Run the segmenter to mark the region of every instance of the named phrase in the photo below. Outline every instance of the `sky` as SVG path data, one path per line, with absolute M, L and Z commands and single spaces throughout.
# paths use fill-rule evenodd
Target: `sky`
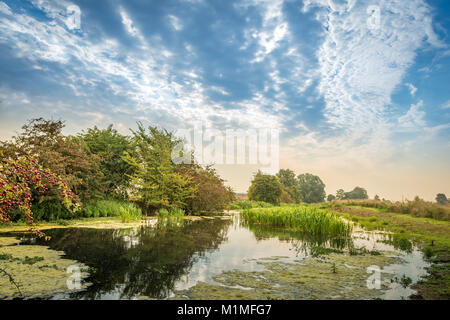
M 375 195 L 392 200 L 412 199 L 416 195 L 432 201 L 439 192 L 450 194 L 450 2 L 445 0 L 366 0 L 271 0 L 211 1 L 203 0 L 165 1 L 113 0 L 83 1 L 29 0 L 0 0 L 0 139 L 10 139 L 28 119 L 39 117 L 66 120 L 65 134 L 74 134 L 94 125 L 105 127 L 111 123 L 122 133 L 129 134 L 129 128 L 136 128 L 136 121 L 174 131 L 191 127 L 198 122 L 209 128 L 234 129 L 273 128 L 279 131 L 279 167 L 293 169 L 297 174 L 309 172 L 320 176 L 326 186 L 327 194 L 342 188 L 347 192 L 357 186 L 367 188 L 370 198 Z M 245 192 L 257 167 L 252 164 L 217 165 L 218 171 L 237 192 Z

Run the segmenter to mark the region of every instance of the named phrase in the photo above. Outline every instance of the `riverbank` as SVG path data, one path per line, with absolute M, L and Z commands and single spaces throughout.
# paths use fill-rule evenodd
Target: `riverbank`
M 417 290 L 417 294 L 409 297 L 413 299 L 439 299 L 446 300 L 450 299 L 450 222 L 446 221 L 440 221 L 429 218 L 416 217 L 408 214 L 404 214 L 385 212 L 380 209 L 346 205 L 334 206 L 331 203 L 328 208 L 345 218 L 359 224 L 369 230 L 385 230 L 394 233 L 394 237 L 409 239 L 415 242 L 423 251 L 427 260 L 433 264 L 429 269 L 429 276 L 425 279 L 414 285 L 413 289 Z

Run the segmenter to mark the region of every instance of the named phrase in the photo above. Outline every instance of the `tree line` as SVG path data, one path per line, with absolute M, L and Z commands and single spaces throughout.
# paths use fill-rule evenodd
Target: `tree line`
M 296 175 L 295 172 L 289 169 L 280 169 L 276 175 L 263 174 L 260 170 L 255 174 L 248 190 L 248 196 L 250 200 L 258 201 L 262 201 L 274 204 L 285 203 L 298 203 L 302 202 L 309 203 L 316 203 L 325 201 L 325 185 L 319 176 L 307 173 Z M 327 200 L 330 201 L 337 199 L 341 200 L 346 199 L 368 199 L 367 191 L 363 188 L 359 187 L 355 187 L 352 191 L 346 192 L 342 189 L 337 190 L 336 195 L 328 195 Z
M 174 134 L 166 130 L 151 126 L 146 128 L 139 122 L 136 130 L 132 130 L 130 135 L 122 135 L 111 125 L 103 130 L 95 126 L 75 135 L 64 135 L 62 131 L 66 123 L 61 120 L 49 120 L 42 118 L 29 120 L 23 127 L 21 132 L 8 141 L 0 141 L 1 162 L 0 167 L 0 212 L 4 218 L 23 217 L 23 204 L 20 200 L 25 195 L 16 191 L 18 182 L 24 183 L 23 188 L 29 195 L 27 205 L 34 207 L 51 203 L 67 203 L 67 208 L 85 205 L 100 200 L 131 201 L 137 203 L 145 213 L 152 214 L 161 209 L 181 209 L 190 214 L 208 214 L 222 211 L 235 197 L 233 190 L 227 187 L 211 165 L 204 167 L 194 162 L 190 164 L 174 164 L 171 160 L 172 148 L 181 141 Z M 11 170 L 18 162 L 22 161 L 21 168 L 34 163 L 36 172 L 49 172 L 61 183 L 51 182 L 44 175 L 39 186 L 35 185 L 34 177 L 28 173 Z M 69 191 L 60 193 L 64 185 Z

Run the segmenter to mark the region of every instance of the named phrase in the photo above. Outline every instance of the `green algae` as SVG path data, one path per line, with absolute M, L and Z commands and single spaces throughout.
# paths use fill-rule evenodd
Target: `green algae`
M 4 275 L 0 277 L 0 299 L 11 299 L 16 297 L 29 298 L 43 297 L 50 296 L 54 294 L 69 291 L 67 284 L 67 280 L 73 274 L 67 273 L 68 267 L 74 265 L 80 268 L 81 274 L 81 279 L 87 278 L 87 274 L 82 272 L 85 267 L 84 265 L 72 260 L 62 258 L 63 252 L 51 250 L 48 247 L 35 245 L 15 245 L 0 247 L 0 255 L 8 258 L 0 260 L 0 269 L 5 270 L 14 280 L 19 286 L 21 294 L 14 284 L 10 282 L 8 277 Z M 11 243 L 2 237 L 0 239 L 1 243 Z
M 392 274 L 382 274 L 382 284 L 380 290 L 367 288 L 367 280 L 370 275 L 367 271 L 367 267 L 375 265 L 381 269 L 388 265 L 399 262 L 400 258 L 366 254 L 354 256 L 332 253 L 328 253 L 327 257 L 318 259 L 311 257 L 289 263 L 265 259 L 259 259 L 257 263 L 265 267 L 265 271 L 258 271 L 248 272 L 236 270 L 224 272 L 213 278 L 218 285 L 201 282 L 186 290 L 176 292 L 174 299 L 184 298 L 195 299 L 284 299 L 288 300 L 319 299 L 380 299 L 392 280 Z

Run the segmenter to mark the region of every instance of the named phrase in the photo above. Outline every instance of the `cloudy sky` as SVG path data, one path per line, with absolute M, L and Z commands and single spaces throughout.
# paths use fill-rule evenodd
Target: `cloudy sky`
M 275 128 L 280 130 L 280 165 L 300 173 L 309 172 L 319 175 L 326 184 L 327 193 L 334 193 L 339 187 L 348 190 L 357 185 L 367 188 L 371 197 L 376 194 L 389 199 L 413 198 L 416 194 L 431 201 L 438 192 L 450 193 L 450 2 L 445 0 L 322 0 L 212 1 L 202 0 L 166 1 L 112 0 L 108 1 L 0 0 L 0 139 L 10 138 L 28 118 L 42 117 L 67 120 L 66 134 L 72 134 L 92 125 L 103 127 L 111 123 L 124 134 L 138 121 L 175 130 L 188 127 L 197 121 L 214 128 Z M 237 191 L 246 191 L 254 167 L 242 165 L 227 165 L 217 168 Z

